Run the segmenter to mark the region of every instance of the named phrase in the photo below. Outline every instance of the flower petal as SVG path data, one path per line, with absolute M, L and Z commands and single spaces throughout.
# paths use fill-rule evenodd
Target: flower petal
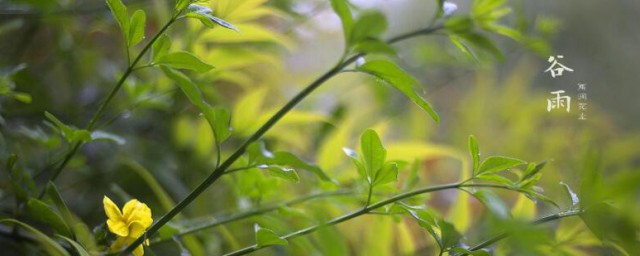
M 111 199 L 104 195 L 103 199 L 103 203 L 106 216 L 110 219 L 120 219 L 122 218 L 122 214 L 119 208 L 118 207 Z
M 108 229 L 113 233 L 121 237 L 126 237 L 130 234 L 128 225 L 124 222 L 120 220 L 108 219 L 107 222 Z
M 135 248 L 137 249 L 134 249 L 133 254 L 136 256 L 143 256 L 144 254 L 144 249 L 142 245 L 139 246 Z
M 137 238 L 141 236 L 145 231 L 148 226 L 143 226 L 145 225 L 138 221 L 134 221 L 129 224 L 129 237 Z
M 109 248 L 109 253 L 118 252 L 123 249 L 134 241 L 136 240 L 126 237 L 118 237 L 114 242 Z
M 148 227 L 152 224 L 153 220 L 151 217 L 151 210 L 146 204 L 142 203 L 137 200 L 133 199 L 126 203 L 123 209 L 123 218 L 130 224 L 136 221 L 141 223 L 144 228 Z

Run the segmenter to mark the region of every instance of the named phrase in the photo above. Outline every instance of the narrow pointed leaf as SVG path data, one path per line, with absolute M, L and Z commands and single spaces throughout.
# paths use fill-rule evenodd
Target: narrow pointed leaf
M 500 156 L 492 156 L 485 159 L 480 166 L 476 174 L 489 173 L 497 172 L 505 170 L 516 167 L 521 165 L 526 164 L 526 162 L 518 159 L 508 157 Z
M 364 64 L 358 67 L 358 70 L 374 76 L 386 82 L 400 91 L 413 102 L 426 112 L 437 122 L 439 122 L 439 117 L 430 104 L 415 92 L 414 88 L 420 83 L 394 63 L 387 60 L 375 60 L 373 61 L 368 61 Z
M 52 239 L 37 229 L 27 224 L 14 219 L 0 219 L 0 223 L 11 223 L 19 226 L 25 229 L 34 234 L 37 241 L 42 245 L 44 250 L 46 251 L 48 255 L 59 256 L 67 256 L 70 254 L 66 250 Z
M 134 46 L 141 42 L 145 38 L 146 15 L 143 10 L 136 10 L 133 14 L 131 18 L 130 25 L 130 29 L 128 41 L 128 46 Z
M 361 149 L 363 154 L 364 164 L 366 170 L 370 179 L 373 180 L 383 165 L 386 157 L 386 152 L 378 135 L 375 131 L 371 129 L 367 129 L 361 136 Z
M 126 6 L 122 2 L 121 0 L 106 0 L 108 6 L 111 11 L 112 15 L 119 25 L 124 37 L 126 42 L 129 42 L 130 34 L 130 25 Z
M 210 70 L 214 67 L 205 63 L 201 60 L 192 54 L 187 52 L 173 52 L 160 57 L 155 63 L 158 64 L 168 66 L 173 68 L 182 69 L 187 69 L 192 70 L 198 72 L 205 72 Z
M 273 231 L 269 229 L 263 228 L 257 224 L 254 226 L 255 232 L 255 236 L 256 242 L 258 247 L 261 247 L 273 245 L 287 245 L 288 241 L 284 239 L 283 239 L 279 236 Z
M 348 44 L 349 37 L 350 37 L 353 25 L 353 17 L 349 8 L 346 0 L 331 0 L 331 4 L 332 8 L 341 20 L 345 42 Z

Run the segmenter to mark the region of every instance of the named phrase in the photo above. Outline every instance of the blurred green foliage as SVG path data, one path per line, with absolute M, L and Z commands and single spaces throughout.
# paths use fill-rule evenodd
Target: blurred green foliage
M 539 17 L 532 20 L 500 0 L 477 0 L 450 13 L 436 0 L 428 6 L 434 14 L 430 23 L 418 27 L 445 37 L 419 37 L 391 46 L 385 39 L 412 31 L 392 20 L 395 11 L 354 1 L 225 0 L 201 2 L 131 1 L 18 0 L 0 5 L 7 14 L 0 17 L 0 178 L 0 246 L 7 255 L 93 255 L 105 252 L 116 236 L 108 232 L 100 199 L 107 194 L 120 205 L 133 198 L 149 204 L 155 221 L 171 210 L 280 109 L 305 84 L 339 60 L 344 69 L 283 118 L 226 170 L 225 175 L 153 236 L 146 251 L 158 255 L 217 255 L 245 249 L 260 250 L 259 255 L 488 255 L 639 255 L 638 216 L 640 133 L 618 129 L 606 110 L 590 103 L 587 122 L 578 120 L 576 113 L 546 112 L 547 88 L 538 86 L 560 18 Z M 95 125 L 90 121 L 116 83 L 123 86 Z M 49 180 L 76 145 L 81 145 L 54 183 Z M 431 189 L 441 184 L 452 184 L 449 190 Z M 379 205 L 395 195 L 399 200 Z M 410 197 L 398 196 L 427 189 Z

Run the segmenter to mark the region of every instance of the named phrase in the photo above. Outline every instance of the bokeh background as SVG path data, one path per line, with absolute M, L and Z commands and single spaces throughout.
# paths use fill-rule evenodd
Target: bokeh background
M 634 224 L 637 220 L 640 164 L 640 50 L 639 15 L 640 1 L 508 1 L 513 11 L 502 22 L 528 35 L 521 43 L 502 36 L 491 36 L 505 53 L 504 60 L 482 55 L 479 63 L 462 54 L 443 33 L 397 43 L 398 63 L 423 83 L 422 92 L 442 117 L 439 126 L 397 91 L 363 75 L 348 72 L 331 79 L 265 136 L 270 150 L 288 150 L 320 166 L 344 188 L 358 188 L 356 171 L 340 148 L 357 148 L 360 133 L 371 126 L 382 135 L 390 157 L 418 163 L 421 186 L 452 182 L 464 177 L 468 135 L 476 135 L 483 155 L 507 155 L 534 162 L 549 160 L 539 185 L 563 207 L 571 204 L 560 181 L 579 192 L 587 161 L 597 154 L 606 186 L 620 188 L 614 195 Z M 31 103 L 0 95 L 0 155 L 4 161 L 9 153 L 19 154 L 21 167 L 31 173 L 37 184 L 46 180 L 52 167 L 66 151 L 68 145 L 45 124 L 43 112 L 49 111 L 68 124 L 83 127 L 126 66 L 122 37 L 102 0 L 21 1 L 0 1 L 0 70 L 7 75 L 18 66 L 23 68 L 3 80 L 15 85 L 14 91 L 31 94 Z M 210 1 L 214 13 L 239 27 L 242 33 L 202 27 L 198 22 L 185 22 L 170 31 L 174 49 L 188 49 L 216 68 L 211 73 L 193 75 L 211 103 L 231 109 L 234 137 L 223 145 L 223 156 L 227 156 L 271 114 L 317 76 L 337 62 L 343 49 L 341 25 L 326 0 L 276 0 L 266 1 Z M 171 201 L 179 201 L 211 171 L 215 164 L 215 148 L 209 127 L 175 86 L 158 71 L 145 68 L 128 81 L 97 128 L 122 137 L 126 144 L 98 142 L 84 146 L 57 183 L 71 209 L 92 228 L 104 222 L 100 199 L 107 193 L 121 203 L 132 197 L 148 203 L 158 218 L 167 209 L 151 184 L 158 184 Z M 277 248 L 263 253 L 388 255 L 432 254 L 433 244 L 413 223 L 376 216 L 368 216 L 296 241 L 291 248 Z M 273 179 L 256 170 L 226 176 L 186 210 L 186 217 L 208 218 L 242 211 L 324 189 L 337 189 L 304 173 L 300 184 L 291 184 Z M 196 242 L 186 245 L 194 255 L 215 255 L 253 243 L 253 223 L 258 222 L 284 234 L 318 220 L 357 208 L 357 200 L 346 198 L 296 206 L 290 214 L 272 213 L 192 235 Z M 427 26 L 433 17 L 436 1 L 408 0 L 353 0 L 354 9 L 378 9 L 385 14 L 390 25 L 385 38 Z M 460 193 L 452 191 L 421 198 L 466 231 L 469 244 L 481 241 L 487 217 L 483 206 L 470 198 L 459 204 Z M 551 242 L 540 242 L 542 250 L 560 252 L 570 255 L 602 255 L 616 250 L 602 249 L 585 226 L 575 219 L 553 225 L 553 231 L 534 230 Z M 148 11 L 147 35 L 155 32 L 168 16 L 172 2 L 156 0 L 125 0 L 130 11 L 140 8 Z M 554 90 L 565 90 L 572 99 L 571 112 L 547 111 L 547 99 Z M 549 67 L 548 56 L 564 55 L 560 62 L 574 70 L 554 79 L 543 71 Z M 586 83 L 586 120 L 578 120 L 578 83 Z M 2 173 L 2 215 L 10 215 L 7 173 Z M 542 216 L 559 210 L 538 202 L 527 217 Z M 505 254 L 531 248 L 514 238 L 510 246 L 499 249 Z M 157 255 L 173 255 L 180 248 L 166 243 L 155 247 Z M 457 16 L 468 12 L 472 1 L 450 1 L 458 5 Z M 509 207 L 516 206 L 519 198 L 512 193 L 500 193 Z M 25 249 L 3 240 L 7 247 L 19 251 Z

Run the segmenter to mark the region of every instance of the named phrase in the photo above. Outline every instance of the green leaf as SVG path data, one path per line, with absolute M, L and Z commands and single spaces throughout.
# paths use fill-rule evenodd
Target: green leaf
M 240 31 L 237 27 L 230 23 L 220 18 L 214 16 L 209 13 L 195 12 L 191 12 L 184 15 L 187 17 L 192 18 L 194 18 L 200 20 L 202 24 L 210 28 L 213 28 L 216 24 L 221 26 L 225 28 L 233 30 L 237 32 L 241 32 Z
M 231 135 L 230 118 L 230 113 L 227 109 L 220 107 L 214 107 L 213 109 L 214 117 L 216 117 L 212 120 L 208 120 L 210 124 L 213 123 L 212 126 L 217 142 L 220 143 L 226 140 Z
M 72 227 L 76 222 L 72 214 L 64 202 L 56 187 L 54 183 L 50 181 L 46 187 L 46 193 L 50 200 L 53 202 L 65 223 L 68 227 Z M 73 229 L 72 230 L 73 233 Z
M 468 145 L 469 151 L 472 157 L 473 165 L 473 173 L 476 173 L 479 167 L 479 160 L 480 156 L 479 147 L 476 139 L 474 135 L 470 135 Z
M 502 184 L 510 186 L 514 186 L 514 182 L 507 178 L 496 174 L 494 173 L 484 173 L 477 176 L 475 177 L 478 179 L 490 181 L 493 181 Z
M 210 70 L 214 67 L 205 63 L 198 58 L 192 54 L 187 52 L 173 52 L 159 57 L 155 64 L 163 65 L 174 68 L 183 69 L 187 69 L 202 73 Z
M 144 38 L 145 34 L 146 16 L 145 12 L 142 10 L 136 10 L 133 14 L 130 21 L 130 28 L 128 42 L 128 46 L 134 46 L 141 42 Z
M 466 249 L 458 247 L 450 250 L 448 251 L 451 252 L 457 253 L 451 255 L 463 255 L 482 256 L 489 256 L 491 255 L 487 252 L 482 250 L 473 251 L 470 251 Z
M 477 33 L 465 33 L 457 35 L 469 44 L 474 46 L 474 47 L 490 54 L 495 58 L 499 60 L 503 60 L 504 56 L 501 50 L 494 44 L 492 40 L 485 36 L 481 34 Z
M 32 98 L 30 94 L 25 93 L 21 92 L 15 92 L 15 91 L 11 93 L 11 96 L 15 99 L 24 103 L 26 103 L 28 104 L 32 102 Z
M 363 40 L 355 44 L 354 51 L 361 53 L 374 54 L 382 54 L 394 56 L 397 54 L 395 49 L 388 44 L 378 39 L 374 38 Z
M 374 178 L 373 181 L 373 186 L 379 185 L 383 185 L 392 182 L 396 182 L 398 177 L 398 168 L 399 170 L 397 163 L 393 162 L 386 162 Z
M 462 42 L 462 39 L 458 36 L 451 35 L 449 38 L 452 43 L 462 52 L 470 58 L 474 60 L 474 61 L 478 63 L 479 61 L 478 57 L 476 55 L 467 45 Z
M 366 12 L 361 14 L 354 23 L 349 39 L 350 45 L 352 45 L 362 41 L 366 39 L 379 37 L 387 28 L 388 25 L 385 16 L 379 12 Z
M 464 16 L 462 17 L 451 17 L 445 20 L 444 25 L 447 30 L 451 33 L 456 34 L 468 33 L 472 31 L 474 27 L 474 23 L 472 19 L 469 17 Z
M 175 11 L 181 11 L 188 7 L 192 0 L 177 0 L 175 7 Z
M 501 199 L 493 192 L 489 190 L 479 190 L 472 194 L 489 209 L 493 213 L 497 216 L 501 218 L 505 218 L 509 217 L 510 211 Z
M 60 215 L 47 204 L 37 199 L 28 199 L 27 206 L 27 212 L 32 218 L 49 225 L 58 233 L 65 236 L 72 236 L 72 232 Z
M 59 235 L 57 235 L 55 236 L 66 241 L 73 247 L 80 256 L 90 256 L 90 255 L 87 251 L 82 245 L 75 241 L 67 237 Z
M 267 158 L 265 162 L 267 164 L 284 165 L 293 167 L 297 169 L 302 169 L 310 171 L 317 175 L 321 180 L 326 181 L 335 182 L 318 166 L 314 164 L 311 164 L 301 159 L 295 155 L 289 152 L 283 151 L 273 153 L 272 158 Z
M 263 247 L 273 245 L 288 245 L 288 241 L 284 239 L 283 239 L 279 236 L 273 231 L 272 230 L 260 227 L 257 223 L 254 227 L 255 233 L 255 237 L 257 245 L 257 247 Z
M 194 105 L 198 106 L 202 104 L 203 98 L 201 93 L 197 85 L 191 81 L 188 77 L 181 72 L 167 67 L 162 67 L 162 71 L 171 79 L 177 83 L 183 92 L 187 97 Z
M 269 172 L 272 175 L 276 177 L 281 178 L 287 181 L 297 183 L 299 182 L 299 177 L 297 173 L 294 169 L 277 166 L 260 166 L 258 167 L 263 169 L 266 168 Z
M 106 0 L 109 8 L 115 20 L 116 20 L 120 27 L 126 42 L 129 42 L 130 34 L 130 25 L 126 7 L 121 0 Z
M 409 206 L 402 203 L 397 203 L 388 209 L 388 213 L 399 213 L 404 212 L 409 214 L 412 218 L 416 220 L 421 227 L 428 233 L 432 236 L 440 248 L 442 248 L 442 241 L 440 233 L 436 231 L 437 225 L 437 218 L 430 212 L 421 207 Z
M 527 167 L 523 173 L 523 177 L 521 179 L 522 182 L 531 178 L 539 172 L 547 163 L 547 161 L 542 161 L 542 162 L 535 164 L 537 163 L 529 163 Z
M 526 162 L 518 159 L 508 157 L 500 156 L 492 156 L 485 159 L 480 166 L 477 172 L 473 175 L 478 175 L 484 173 L 492 173 L 501 171 L 516 167 L 520 165 L 526 164 Z
M 379 171 L 383 166 L 386 156 L 386 151 L 378 135 L 375 131 L 371 129 L 367 129 L 361 136 L 361 148 L 363 155 L 365 169 L 367 172 L 370 184 L 377 176 Z
M 413 87 L 418 85 L 419 83 L 412 77 L 394 63 L 387 60 L 376 60 L 372 61 L 368 61 L 356 69 L 374 76 L 388 83 L 400 91 L 412 101 L 425 111 L 437 122 L 439 122 L 439 117 L 428 102 L 426 101 L 413 90 Z
M 163 34 L 154 42 L 152 46 L 153 60 L 155 62 L 161 57 L 167 54 L 169 51 L 171 44 L 169 37 L 164 34 Z
M 351 33 L 353 25 L 353 17 L 347 3 L 347 0 L 331 0 L 331 5 L 333 10 L 337 14 L 341 21 L 343 29 L 344 38 L 348 48 L 349 44 L 349 40 Z
M 438 219 L 438 227 L 440 228 L 441 234 L 442 244 L 442 248 L 446 250 L 447 249 L 457 246 L 460 244 L 460 240 L 462 236 L 455 228 L 451 223 L 447 222 L 442 219 Z
M 567 196 L 570 200 L 571 204 L 571 209 L 575 209 L 579 204 L 579 199 L 577 195 L 566 183 L 562 182 L 560 182 L 560 186 L 561 184 L 565 189 Z
M 114 142 L 119 145 L 123 145 L 127 142 L 124 138 L 117 135 L 102 131 L 96 130 L 98 131 L 92 131 L 90 135 L 91 141 L 96 141 L 101 140 Z
M 363 164 L 359 159 L 358 155 L 355 151 L 348 148 L 342 147 L 343 151 L 347 156 L 351 158 L 352 161 L 356 167 L 358 172 L 363 179 L 368 179 L 367 171 L 366 170 Z
M 57 256 L 67 256 L 70 254 L 66 250 L 52 239 L 46 235 L 35 228 L 27 224 L 14 219 L 0 219 L 0 223 L 4 222 L 7 223 L 12 223 L 22 227 L 35 235 L 35 240 L 39 242 L 43 247 L 43 248 L 47 253 L 48 255 Z
M 73 135 L 74 129 L 69 126 L 68 126 L 63 123 L 57 118 L 52 114 L 46 111 L 45 112 L 45 117 L 55 124 L 60 130 L 63 136 L 69 141 L 70 141 Z

